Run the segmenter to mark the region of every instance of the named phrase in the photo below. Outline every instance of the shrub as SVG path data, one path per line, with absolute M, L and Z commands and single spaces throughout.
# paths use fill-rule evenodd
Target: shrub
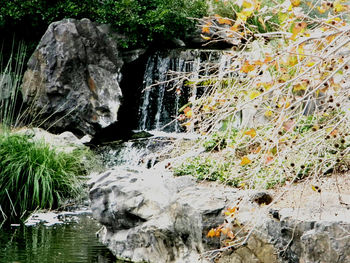
M 63 199 L 77 197 L 81 190 L 81 185 L 80 176 L 84 174 L 84 166 L 82 162 L 82 153 L 78 151 L 71 153 L 58 152 L 51 148 L 43 142 L 32 141 L 28 136 L 5 133 L 0 133 L 0 183 L 1 187 L 0 192 L 0 202 L 2 211 L 7 215 L 18 218 L 28 211 L 32 211 L 39 208 L 55 208 L 59 206 Z
M 125 42 L 123 44 L 125 48 L 129 48 L 143 46 L 152 43 L 157 43 L 177 37 L 185 37 L 188 32 L 194 29 L 194 21 L 186 18 L 191 17 L 201 17 L 206 14 L 207 9 L 205 1 L 199 0 L 108 0 L 101 1 L 95 0 L 86 0 L 82 1 L 70 0 L 47 1 L 41 0 L 33 1 L 27 0 L 25 1 L 3 1 L 0 5 L 0 29 L 10 35 L 14 32 L 19 33 L 20 36 L 30 41 L 38 41 L 50 23 L 65 18 L 75 18 L 80 19 L 85 17 L 97 22 L 111 24 L 114 29 L 126 37 Z
M 218 16 L 214 16 L 215 23 L 203 19 L 202 31 L 208 35 L 220 25 L 223 35 L 228 42 L 241 41 L 242 51 L 225 51 L 225 65 L 211 62 L 201 67 L 212 69 L 210 76 L 204 75 L 191 82 L 192 87 L 201 87 L 206 82 L 205 92 L 202 96 L 191 100 L 190 115 L 185 116 L 183 125 L 205 136 L 206 140 L 203 144 L 206 150 L 216 150 L 211 153 L 213 158 L 219 156 L 227 161 L 231 178 L 241 178 L 243 185 L 252 188 L 270 188 L 276 185 L 301 180 L 318 181 L 320 176 L 324 176 L 334 172 L 348 171 L 350 167 L 349 143 L 350 139 L 349 122 L 349 105 L 350 93 L 348 77 L 350 73 L 350 56 L 348 50 L 348 38 L 343 36 L 349 33 L 349 14 L 347 5 L 342 1 L 333 6 L 315 1 L 313 6 L 297 1 L 280 1 L 281 4 L 261 8 L 258 1 L 243 1 L 240 12 L 235 15 L 241 18 L 234 21 Z M 275 14 L 278 20 L 276 32 L 258 33 L 250 29 L 249 19 L 254 18 L 261 14 Z M 195 161 L 187 159 L 188 168 Z M 189 74 L 184 73 L 184 80 L 189 79 Z M 239 120 L 239 116 L 244 117 L 246 121 Z M 223 6 L 229 1 L 222 1 Z M 207 159 L 208 153 L 203 153 Z M 316 13 L 318 19 L 313 18 Z
M 175 166 L 174 173 L 175 176 L 179 176 L 190 175 L 194 177 L 198 180 L 218 181 L 233 186 L 238 187 L 241 180 L 242 179 L 238 177 L 233 179 L 230 165 L 227 161 L 217 160 L 211 156 L 208 157 L 200 156 L 194 158 L 188 159 L 184 162 L 176 167 Z

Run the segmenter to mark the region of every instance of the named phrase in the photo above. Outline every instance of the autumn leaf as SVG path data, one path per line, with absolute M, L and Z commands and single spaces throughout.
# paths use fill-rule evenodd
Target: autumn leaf
M 336 136 L 338 134 L 338 130 L 336 129 L 335 129 L 329 134 L 332 136 Z
M 210 33 L 210 29 L 211 23 L 208 23 L 202 27 L 202 33 L 208 33 L 209 34 Z
M 265 117 L 271 117 L 273 114 L 274 113 L 270 110 L 266 110 L 264 114 Z
M 254 64 L 250 64 L 249 61 L 245 61 L 241 69 L 242 72 L 247 73 L 254 70 L 255 69 L 255 65 Z
M 248 135 L 252 138 L 254 138 L 256 135 L 256 130 L 252 128 L 249 130 L 244 132 L 246 133 L 243 134 Z
M 243 156 L 245 157 L 242 157 L 240 164 L 241 166 L 245 166 L 251 163 L 252 162 L 247 156 Z
M 230 30 L 236 32 L 238 31 L 239 24 L 237 23 L 235 23 L 231 28 L 230 26 Z
M 245 1 L 247 0 L 243 1 L 243 5 L 242 3 L 243 8 L 247 8 L 248 9 L 253 7 L 253 3 L 250 1 Z
M 316 63 L 314 61 L 311 61 L 307 63 L 306 65 L 307 67 L 311 67 Z
M 291 0 L 291 3 L 293 7 L 296 7 L 300 5 L 301 0 Z
M 186 107 L 184 110 L 185 115 L 187 118 L 191 118 L 193 116 L 193 112 L 191 108 L 190 107 Z
M 207 235 L 207 237 L 211 238 L 215 236 L 216 234 L 215 228 L 214 230 L 213 228 L 211 229 L 210 230 Z
M 249 98 L 252 100 L 259 96 L 260 94 L 261 93 L 257 91 L 253 91 L 249 94 Z
M 262 147 L 261 149 L 261 146 L 256 147 L 258 148 L 252 150 L 252 153 L 257 154 L 261 151 Z
M 321 190 L 319 186 L 315 185 L 311 185 L 312 190 L 316 192 L 321 193 Z
M 243 13 L 237 13 L 237 17 L 236 21 L 241 24 L 244 24 L 247 20 L 247 15 Z
M 303 91 L 307 89 L 307 86 L 305 84 L 299 83 L 293 86 L 293 91 L 295 92 L 299 91 Z
M 218 21 L 219 24 L 223 24 L 232 25 L 232 21 L 230 19 L 224 18 L 219 18 Z
M 299 22 L 294 24 L 292 28 L 292 33 L 291 40 L 295 40 L 298 34 L 302 33 L 304 32 L 307 25 L 306 22 L 302 21 L 304 22 Z
M 318 5 L 317 10 L 322 14 L 324 14 L 327 10 L 327 9 L 323 7 L 319 7 Z
M 211 110 L 210 106 L 206 105 L 203 105 L 202 110 L 207 113 L 211 111 Z
M 346 7 L 345 6 L 341 4 L 339 0 L 335 1 L 333 4 L 334 12 L 341 12 L 346 11 Z
M 237 211 L 237 207 L 235 206 L 231 208 L 226 209 L 228 210 L 223 213 L 227 216 L 232 216 L 232 214 L 233 214 Z
M 201 33 L 201 37 L 205 40 L 210 40 L 211 38 L 202 34 Z
M 264 63 L 267 63 L 272 61 L 272 56 L 270 54 L 266 53 L 265 56 Z
M 266 165 L 272 162 L 274 158 L 273 156 L 269 155 L 267 155 L 265 159 L 265 163 Z

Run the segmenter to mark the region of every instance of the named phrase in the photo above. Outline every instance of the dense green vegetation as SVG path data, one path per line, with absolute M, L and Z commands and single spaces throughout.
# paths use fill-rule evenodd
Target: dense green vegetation
M 125 36 L 122 45 L 126 48 L 141 47 L 152 43 L 161 46 L 164 42 L 174 38 L 185 38 L 188 33 L 194 29 L 195 22 L 186 18 L 189 17 L 201 17 L 206 14 L 207 9 L 205 1 L 199 0 L 108 0 L 101 1 L 95 0 L 59 0 L 55 1 L 37 0 L 16 0 L 12 1 L 1 1 L 0 6 L 0 28 L 2 35 L 11 36 L 14 32 L 17 38 L 25 40 L 35 46 L 43 34 L 50 23 L 65 18 L 87 18 L 100 23 L 108 23 L 119 33 Z
M 25 214 L 36 209 L 47 208 L 56 208 L 61 204 L 64 199 L 77 197 L 82 189 L 82 185 L 80 177 L 85 174 L 85 167 L 82 161 L 86 153 L 82 150 L 78 150 L 71 153 L 59 152 L 42 142 L 34 141 L 26 135 L 12 134 L 5 132 L 0 132 L 0 183 L 1 187 L 0 192 L 1 216 L 5 218 L 8 217 L 20 218 Z

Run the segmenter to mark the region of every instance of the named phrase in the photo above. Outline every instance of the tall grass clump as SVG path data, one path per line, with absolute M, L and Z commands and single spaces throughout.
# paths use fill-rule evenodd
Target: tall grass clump
M 20 88 L 21 83 L 23 74 L 23 68 L 25 63 L 26 49 L 25 45 L 19 42 L 18 47 L 16 52 L 13 50 L 8 61 L 4 63 L 0 52 L 0 124 L 2 128 L 7 127 L 12 127 L 17 126 L 20 119 L 19 115 L 16 112 L 20 110 L 17 107 L 19 102 Z M 15 45 L 13 43 L 13 49 Z
M 59 152 L 49 146 L 43 142 L 32 141 L 30 137 L 26 135 L 12 134 L 4 132 L 0 134 L 0 204 L 3 217 L 20 218 L 28 212 L 36 209 L 47 208 L 49 209 L 58 207 L 64 199 L 77 197 L 81 191 L 82 187 L 80 176 L 84 174 L 85 170 L 82 160 L 82 154 L 75 152 L 69 153 Z

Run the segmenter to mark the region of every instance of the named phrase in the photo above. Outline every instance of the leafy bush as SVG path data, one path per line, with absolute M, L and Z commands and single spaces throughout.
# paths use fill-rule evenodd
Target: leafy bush
M 213 152 L 203 154 L 200 158 L 222 158 L 230 168 L 227 169 L 230 178 L 240 178 L 244 186 L 254 188 L 269 188 L 279 184 L 301 180 L 318 181 L 320 176 L 325 176 L 333 172 L 346 171 L 350 170 L 350 154 L 349 105 L 350 91 L 349 87 L 350 63 L 348 39 L 345 35 L 349 33 L 349 8 L 344 1 L 338 1 L 334 5 L 324 2 L 314 1 L 308 4 L 298 1 L 279 1 L 263 10 L 258 1 L 252 0 L 241 1 L 240 11 L 234 15 L 241 18 L 234 21 L 218 16 L 213 17 L 214 21 L 202 20 L 202 33 L 209 37 L 211 32 L 221 29 L 222 37 L 231 43 L 241 40 L 242 51 L 224 51 L 226 65 L 210 62 L 207 66 L 202 64 L 202 68 L 212 68 L 210 76 L 204 75 L 191 82 L 191 86 L 200 88 L 205 83 L 206 92 L 200 97 L 191 100 L 191 104 L 187 111 L 192 113 L 185 116 L 183 125 L 205 136 L 204 147 Z M 250 29 L 249 18 L 259 17 L 260 12 L 274 14 L 278 20 L 276 32 L 258 33 Z M 192 159 L 185 162 L 184 166 L 191 168 L 197 161 Z M 238 120 L 239 116 L 248 116 L 246 121 Z M 219 170 L 222 164 L 212 163 Z M 188 74 L 184 73 L 184 80 L 190 79 Z M 238 127 L 238 132 L 235 137 L 231 136 Z M 223 6 L 230 1 L 221 1 Z
M 195 158 L 186 160 L 186 161 L 174 169 L 175 176 L 179 176 L 190 175 L 198 179 L 198 180 L 219 181 L 229 185 L 238 187 L 240 180 L 239 178 L 232 178 L 230 171 L 230 166 L 228 162 L 223 162 L 217 161 L 211 157 L 197 157 Z
M 70 153 L 58 152 L 51 148 L 43 142 L 34 142 L 28 136 L 4 133 L 0 133 L 0 183 L 1 187 L 0 192 L 0 202 L 2 211 L 8 216 L 19 218 L 28 211 L 32 211 L 38 208 L 57 208 L 65 198 L 72 198 L 77 197 L 81 190 L 81 184 L 80 177 L 86 172 L 82 160 L 83 152 L 77 151 Z
M 22 1 L 16 0 L 14 1 L 2 1 L 0 4 L 0 28 L 8 34 L 15 32 L 20 34 L 20 37 L 34 41 L 39 40 L 49 24 L 54 21 L 60 20 L 64 18 L 75 18 L 80 19 L 85 17 L 98 22 L 111 24 L 114 29 L 126 37 L 123 47 L 130 47 L 143 46 L 152 42 L 162 42 L 177 37 L 185 37 L 187 33 L 194 29 L 194 21 L 186 18 L 191 17 L 201 17 L 206 14 L 206 1 L 198 0 L 105 0 L 104 1 L 92 0 L 77 1 L 75 0 L 64 0 L 52 1 L 38 0 L 34 1 L 30 0 Z

